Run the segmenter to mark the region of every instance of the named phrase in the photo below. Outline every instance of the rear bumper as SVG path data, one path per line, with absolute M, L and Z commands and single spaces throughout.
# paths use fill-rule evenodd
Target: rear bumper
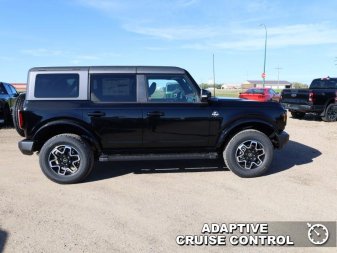
M 284 144 L 285 146 L 286 144 L 289 140 L 289 134 L 284 131 L 283 130 L 280 134 L 276 134 L 276 137 L 278 145 L 277 148 L 279 149 L 283 148 Z
M 32 155 L 34 152 L 33 148 L 34 146 L 34 142 L 30 140 L 23 140 L 18 143 L 18 146 L 21 152 L 26 155 Z
M 315 112 L 319 113 L 323 111 L 324 109 L 324 107 L 322 106 L 308 105 L 294 104 L 285 103 L 281 103 L 281 104 L 284 108 L 289 110 L 291 111 L 308 112 Z

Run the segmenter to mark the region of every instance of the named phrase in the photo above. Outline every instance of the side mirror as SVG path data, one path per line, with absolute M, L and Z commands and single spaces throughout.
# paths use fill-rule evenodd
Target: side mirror
M 208 102 L 208 101 L 211 97 L 211 92 L 207 90 L 203 89 L 201 91 L 201 102 Z
M 13 93 L 13 97 L 18 97 L 19 95 L 19 93 L 15 93 L 14 95 Z

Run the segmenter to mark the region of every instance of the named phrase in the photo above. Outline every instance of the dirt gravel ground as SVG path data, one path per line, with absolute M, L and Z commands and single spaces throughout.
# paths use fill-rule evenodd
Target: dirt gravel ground
M 287 131 L 292 139 L 282 151 L 276 151 L 270 174 L 259 178 L 243 179 L 236 176 L 228 170 L 218 169 L 218 162 L 197 160 L 193 161 L 157 162 L 126 162 L 97 164 L 96 169 L 86 182 L 74 185 L 58 185 L 48 180 L 41 172 L 38 163 L 38 156 L 23 156 L 16 146 L 20 138 L 13 129 L 0 129 L 0 251 L 9 252 L 224 252 L 232 251 L 241 252 L 335 252 L 336 248 L 240 248 L 176 246 L 175 239 L 178 234 L 200 234 L 203 223 L 224 223 L 244 221 L 305 221 L 309 220 L 328 221 L 337 221 L 337 154 L 336 150 L 337 132 L 337 123 L 325 123 L 310 116 L 303 120 L 288 119 Z M 179 171 L 173 168 L 187 168 Z

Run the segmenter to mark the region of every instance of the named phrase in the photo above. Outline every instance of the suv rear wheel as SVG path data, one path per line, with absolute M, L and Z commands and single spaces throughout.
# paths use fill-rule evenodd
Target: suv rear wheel
M 323 121 L 328 122 L 333 122 L 337 120 L 337 111 L 334 107 L 334 104 L 329 104 L 331 105 L 328 105 L 326 109 L 325 114 L 322 118 Z
M 245 130 L 238 133 L 230 140 L 225 149 L 223 155 L 226 166 L 233 172 L 238 176 L 247 178 L 252 177 L 256 177 L 261 175 L 265 173 L 268 169 L 273 159 L 273 146 L 269 138 L 263 133 L 259 131 L 255 130 Z
M 72 134 L 61 134 L 53 137 L 44 144 L 39 155 L 40 166 L 43 172 L 48 178 L 57 183 L 63 184 L 76 183 L 82 181 L 92 170 L 94 162 L 94 157 L 89 144 L 79 136 Z

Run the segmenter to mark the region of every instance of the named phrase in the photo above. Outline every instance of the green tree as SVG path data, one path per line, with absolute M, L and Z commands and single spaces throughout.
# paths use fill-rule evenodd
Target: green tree
M 303 83 L 297 82 L 293 82 L 292 87 L 297 89 L 308 88 L 308 85 Z

